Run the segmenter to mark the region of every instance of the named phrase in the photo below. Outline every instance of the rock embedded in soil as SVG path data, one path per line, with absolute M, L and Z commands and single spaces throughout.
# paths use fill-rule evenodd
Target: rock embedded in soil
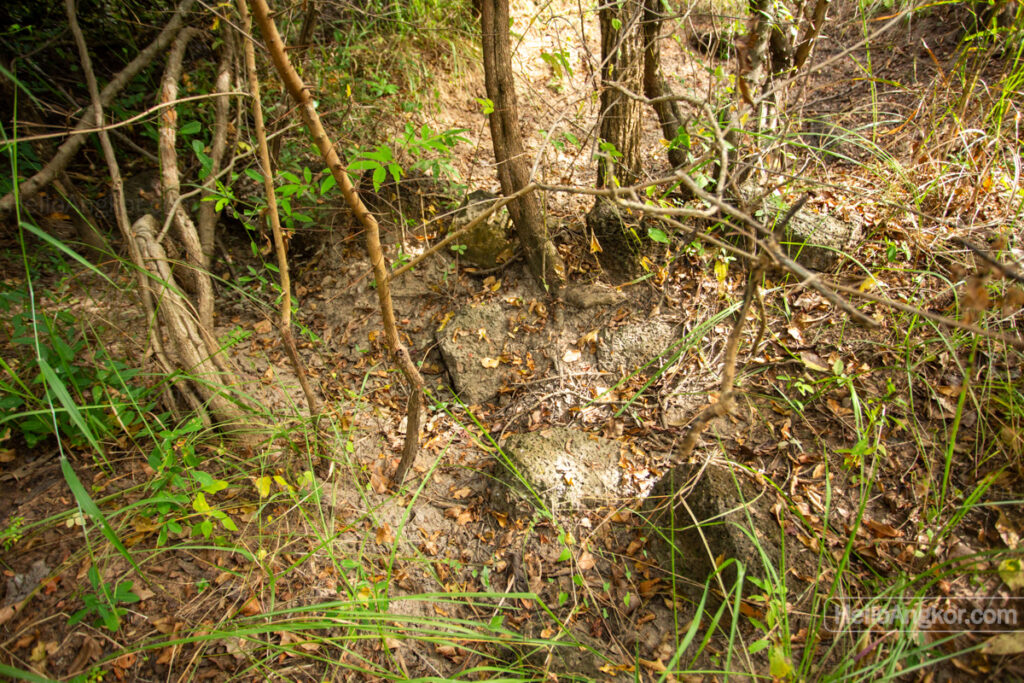
M 482 268 L 493 268 L 509 259 L 514 253 L 514 243 L 508 236 L 510 221 L 507 207 L 503 207 L 493 213 L 471 230 L 455 240 L 457 244 L 464 246 L 460 257 L 467 263 Z M 497 195 L 479 190 L 469 194 L 465 203 L 453 220 L 451 230 L 456 231 L 466 226 L 490 208 L 493 203 L 499 199 Z
M 515 374 L 514 366 L 505 361 L 524 352 L 522 345 L 509 337 L 508 315 L 501 305 L 494 303 L 466 306 L 456 313 L 436 333 L 439 349 L 452 382 L 452 387 L 462 401 L 469 405 L 485 403 L 495 397 L 505 383 L 510 381 Z
M 505 469 L 505 476 L 519 492 L 536 501 L 536 496 L 553 510 L 565 507 L 575 508 L 591 503 L 613 503 L 623 497 L 625 485 L 619 463 L 622 443 L 565 426 L 511 435 L 504 442 L 500 458 Z
M 602 340 L 598 347 L 598 358 L 601 369 L 608 372 L 631 373 L 670 349 L 679 339 L 676 327 L 665 321 L 657 319 L 629 322 L 619 327 L 602 331 Z M 656 360 L 648 366 L 646 374 L 651 374 L 659 369 L 672 355 L 666 353 L 666 357 Z
M 785 233 L 780 239 L 789 256 L 805 267 L 813 270 L 822 271 L 828 270 L 836 264 L 842 254 L 852 252 L 859 243 L 862 231 L 858 225 L 842 221 L 829 215 L 816 213 L 805 208 L 794 215 L 784 229 Z M 779 214 L 775 220 L 780 220 L 783 214 Z
M 565 287 L 561 292 L 561 296 L 564 301 L 575 308 L 582 310 L 620 304 L 626 299 L 625 295 L 619 290 L 600 283 L 592 283 L 590 284 L 576 284 Z
M 743 565 L 746 573 L 764 580 L 769 578 L 765 563 L 778 567 L 780 526 L 770 509 L 770 497 L 761 494 L 742 469 L 724 464 L 709 463 L 702 471 L 702 465 L 685 463 L 674 467 L 657 483 L 643 505 L 652 523 L 658 530 L 653 536 L 672 540 L 654 545 L 656 563 L 663 567 L 670 567 L 697 586 L 706 585 L 717 565 L 726 560 L 734 559 Z M 721 576 L 727 591 L 734 586 L 737 575 L 735 564 L 723 569 Z M 750 531 L 757 538 L 756 544 L 749 538 Z M 754 585 L 747 583 L 748 590 Z

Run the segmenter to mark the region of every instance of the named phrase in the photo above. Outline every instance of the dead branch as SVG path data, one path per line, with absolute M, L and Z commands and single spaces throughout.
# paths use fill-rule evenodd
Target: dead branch
M 512 201 L 525 194 L 532 191 L 539 186 L 535 183 L 531 183 L 514 194 L 494 202 L 485 211 L 461 228 L 448 234 L 445 238 L 399 268 L 394 270 L 390 276 L 392 280 L 419 264 L 433 254 L 442 249 L 460 236 L 474 229 L 493 214 Z
M 693 421 L 674 459 L 678 462 L 688 461 L 699 438 L 707 428 L 710 422 L 729 413 L 732 409 L 735 377 L 739 343 L 751 305 L 755 297 L 766 266 L 766 261 L 762 257 L 750 272 L 744 294 L 743 302 L 727 342 L 718 401 L 704 409 Z
M 298 353 L 291 328 L 291 288 L 286 246 L 278 212 L 271 160 L 265 129 L 254 47 L 251 39 L 243 36 L 245 61 L 251 95 L 255 134 L 257 141 L 267 203 L 267 213 L 273 234 L 282 294 L 280 310 L 279 332 L 306 399 L 310 416 L 316 417 L 319 411 L 318 402 L 310 386 L 305 367 Z M 251 35 L 251 24 L 245 3 L 241 2 L 239 6 L 246 37 Z
M 970 240 L 962 237 L 954 237 L 953 240 L 958 243 L 967 248 L 988 265 L 1000 273 L 1001 276 L 1014 280 L 1020 283 L 1024 283 L 1024 273 L 1023 275 L 1016 265 L 1000 262 L 987 248 L 977 244 Z
M 283 42 L 272 19 L 266 0 L 252 0 L 253 12 L 275 67 L 292 97 L 299 105 L 303 118 L 349 207 L 364 228 L 367 253 L 374 272 L 380 308 L 388 346 L 408 384 L 407 423 L 403 453 L 394 478 L 400 485 L 413 462 L 418 451 L 420 414 L 424 382 L 409 353 L 399 337 L 391 300 L 388 269 L 380 242 L 379 227 L 352 185 L 345 167 L 322 125 L 309 92 L 292 66 L 285 51 Z M 240 9 L 244 12 L 245 0 L 238 0 Z
M 57 174 L 64 169 L 86 140 L 85 130 L 95 125 L 97 121 L 98 105 L 94 103 L 87 107 L 66 141 L 60 146 L 52 158 L 34 175 L 18 185 L 17 189 L 0 198 L 0 220 L 13 210 L 16 200 L 23 200 L 33 195 L 50 183 Z M 144 68 L 159 54 L 164 51 L 182 28 L 185 15 L 196 0 L 182 0 L 169 21 L 159 35 L 110 81 L 99 93 L 99 106 L 104 107 L 109 105 L 117 94 Z

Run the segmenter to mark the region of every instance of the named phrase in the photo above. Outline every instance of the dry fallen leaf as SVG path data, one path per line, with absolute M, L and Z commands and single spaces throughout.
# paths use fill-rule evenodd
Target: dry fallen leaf
M 823 360 L 814 352 L 805 350 L 799 353 L 800 358 L 804 365 L 810 369 L 820 372 L 828 372 L 829 370 L 824 360 Z
M 981 649 L 981 653 L 992 655 L 1012 655 L 1024 653 L 1024 632 L 1018 631 L 1000 634 L 988 639 L 983 645 Z
M 499 364 L 499 360 L 493 358 L 487 357 L 482 357 L 480 363 L 485 368 L 497 368 Z
M 595 558 L 590 552 L 584 551 L 580 556 L 577 563 L 581 571 L 587 571 L 595 566 Z
M 568 348 L 562 358 L 563 362 L 568 363 L 574 363 L 579 360 L 581 356 L 581 352 L 574 348 Z
M 262 608 L 257 596 L 253 595 L 241 608 L 240 613 L 245 616 L 253 616 L 262 612 Z
M 262 320 L 253 324 L 254 331 L 260 334 L 265 334 L 270 332 L 273 328 L 272 323 L 268 320 Z
M 863 521 L 866 527 L 867 527 L 877 536 L 883 538 L 896 538 L 902 536 L 902 532 L 888 524 L 877 522 L 867 518 L 866 517 Z
M 375 535 L 377 543 L 384 545 L 389 545 L 394 541 L 394 537 L 389 525 L 385 522 L 378 527 Z

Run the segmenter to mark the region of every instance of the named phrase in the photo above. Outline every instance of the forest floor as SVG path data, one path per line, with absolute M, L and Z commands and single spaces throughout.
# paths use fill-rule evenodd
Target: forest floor
M 13 434 L 0 452 L 4 582 L 0 582 L 0 658 L 9 665 L 62 680 L 382 680 L 389 677 L 484 678 L 499 674 L 541 680 L 658 680 L 671 669 L 671 680 L 722 680 L 721 670 L 787 680 L 795 674 L 778 668 L 777 651 L 806 679 L 816 679 L 854 659 L 851 680 L 893 651 L 885 630 L 830 640 L 814 626 L 812 595 L 875 596 L 894 588 L 966 604 L 1015 595 L 1002 568 L 1024 525 L 1021 494 L 1019 356 L 991 341 L 939 329 L 910 314 L 864 305 L 879 327 L 858 327 L 820 295 L 778 272 L 763 283 L 763 336 L 756 311 L 743 334 L 736 412 L 712 426 L 694 455 L 701 461 L 742 463 L 766 500 L 775 542 L 785 548 L 778 586 L 737 607 L 736 632 L 695 620 L 695 605 L 681 598 L 640 499 L 613 500 L 576 510 L 537 511 L 511 494 L 497 450 L 510 434 L 567 426 L 622 443 L 621 467 L 636 492 L 646 492 L 669 468 L 689 420 L 716 397 L 723 351 L 747 277 L 742 265 L 676 235 L 653 276 L 617 285 L 621 302 L 579 311 L 553 304 L 517 259 L 484 273 L 443 252 L 397 280 L 392 291 L 399 325 L 430 391 L 419 458 L 400 492 L 389 485 L 404 437 L 405 393 L 386 351 L 374 289 L 355 220 L 338 207 L 327 232 L 296 237 L 292 261 L 304 360 L 325 405 L 318 434 L 299 418 L 305 407 L 271 317 L 249 297 L 274 297 L 267 277 L 221 292 L 217 333 L 265 397 L 267 444 L 251 451 L 171 433 L 167 446 L 226 486 L 207 497 L 235 523 L 206 538 L 187 531 L 204 513 L 194 497 L 170 534 L 150 485 L 159 473 L 146 438 L 105 443 L 105 452 L 49 441 L 30 449 Z M 974 269 L 957 236 L 985 241 L 1014 220 L 1012 203 L 997 188 L 980 194 L 927 159 L 915 132 L 957 43 L 935 14 L 876 38 L 871 79 L 864 78 L 865 48 L 806 78 L 798 122 L 824 121 L 864 134 L 838 143 L 846 159 L 825 162 L 788 130 L 795 152 L 784 200 L 810 193 L 809 209 L 861 224 L 865 239 L 830 276 L 936 312 L 951 312 L 955 268 Z M 598 114 L 594 93 L 597 19 L 559 31 L 573 13 L 519 9 L 513 30 L 524 135 L 541 181 L 588 186 L 595 181 L 588 138 Z M 467 406 L 453 394 L 438 345 L 438 333 L 466 305 L 495 304 L 540 341 L 493 400 Z M 101 337 L 91 342 L 117 358 L 145 357 L 144 317 L 117 302 L 133 277 L 110 267 L 113 284 L 74 267 L 35 275 L 42 309 L 71 311 Z M 479 65 L 437 70 L 438 109 L 409 115 L 409 123 L 467 130 L 452 162 L 469 189 L 496 190 Z M 689 341 L 653 374 L 609 371 L 598 359 L 609 330 L 661 321 Z M 978 650 L 986 636 L 964 631 L 945 644 L 951 656 L 923 655 L 911 679 L 1021 678 L 1021 660 Z M 549 223 L 574 283 L 604 279 L 584 227 L 589 197 L 548 195 Z M 420 215 L 449 211 L 428 182 L 401 199 L 384 186 L 383 201 L 417 216 L 412 227 L 381 208 L 388 255 L 422 253 L 441 228 Z M 670 38 L 663 49 L 666 76 L 702 94 L 721 86 L 714 70 L 732 68 Z M 126 549 L 121 554 L 82 515 L 61 468 L 64 455 Z M 244 234 L 224 235 L 231 264 L 215 268 L 228 281 L 259 266 Z M 670 170 L 652 115 L 643 131 L 652 177 Z M 817 62 L 839 54 L 860 39 L 854 31 L 820 43 Z M 677 661 L 679 643 L 693 622 L 710 642 Z M 6 283 L 23 281 L 17 244 L 4 244 Z M 521 640 L 483 639 L 478 628 L 496 621 Z M 124 610 L 116 631 L 95 623 L 115 606 Z M 937 180 L 940 187 L 922 204 L 912 200 L 915 190 Z M 564 130 L 581 145 L 551 144 Z M 927 215 L 960 216 L 962 228 Z M 551 68 L 556 52 L 572 70 Z M 1015 251 L 1020 227 L 1006 235 Z M 647 360 L 667 349 L 650 345 Z M 944 637 L 923 632 L 921 644 Z

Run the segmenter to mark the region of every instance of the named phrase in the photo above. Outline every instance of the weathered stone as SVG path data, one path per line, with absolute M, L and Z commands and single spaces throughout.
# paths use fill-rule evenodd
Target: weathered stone
M 625 296 L 620 290 L 598 283 L 582 285 L 571 285 L 563 288 L 561 295 L 565 302 L 574 307 L 583 310 L 591 308 L 618 304 L 624 300 Z
M 709 396 L 720 388 L 720 378 L 710 372 L 696 372 L 694 373 L 682 373 L 665 395 L 662 419 L 665 427 L 680 427 L 686 425 L 700 412 L 709 405 Z M 719 424 L 726 418 L 718 418 L 712 421 L 712 425 Z
M 745 473 L 737 468 L 733 471 L 722 465 L 710 464 L 702 470 L 700 464 L 681 464 L 670 470 L 656 485 L 644 504 L 651 522 L 670 543 L 656 544 L 655 549 L 660 566 L 673 566 L 675 571 L 699 586 L 703 586 L 721 561 L 734 559 L 743 565 L 747 574 L 766 579 L 766 563 L 777 568 L 779 555 L 779 526 L 770 510 L 769 499 L 758 492 Z M 737 572 L 733 565 L 723 570 L 722 577 L 727 590 L 735 583 Z M 756 545 L 750 537 L 751 532 L 757 540 Z
M 598 347 L 598 360 L 602 370 L 628 374 L 651 361 L 670 348 L 678 339 L 677 329 L 665 321 L 653 319 L 628 323 L 622 326 L 602 332 L 602 340 Z M 656 361 L 648 365 L 648 375 L 662 366 Z M 668 361 L 666 356 L 662 361 Z
M 538 497 L 554 510 L 565 506 L 576 507 L 588 503 L 607 503 L 623 496 L 623 482 L 619 464 L 621 443 L 585 432 L 563 427 L 557 427 L 537 431 L 510 435 L 502 447 L 506 475 L 518 490 L 532 499 Z
M 858 225 L 841 221 L 829 215 L 815 213 L 805 208 L 792 217 L 785 227 L 784 234 L 780 240 L 790 256 L 799 263 L 810 269 L 821 271 L 827 270 L 836 264 L 841 254 L 853 250 L 861 239 L 861 230 Z
M 471 230 L 457 239 L 455 243 L 466 246 L 460 257 L 467 263 L 482 268 L 492 268 L 509 259 L 513 255 L 515 243 L 508 236 L 510 222 L 507 206 L 496 211 Z M 453 219 L 451 230 L 456 231 L 467 225 L 487 210 L 499 198 L 492 193 L 478 190 L 469 194 L 465 203 Z
M 466 404 L 478 404 L 492 399 L 511 377 L 514 371 L 510 365 L 501 362 L 502 356 L 522 350 L 508 337 L 508 319 L 506 313 L 498 303 L 463 307 L 436 334 L 440 351 L 452 381 L 453 389 Z

